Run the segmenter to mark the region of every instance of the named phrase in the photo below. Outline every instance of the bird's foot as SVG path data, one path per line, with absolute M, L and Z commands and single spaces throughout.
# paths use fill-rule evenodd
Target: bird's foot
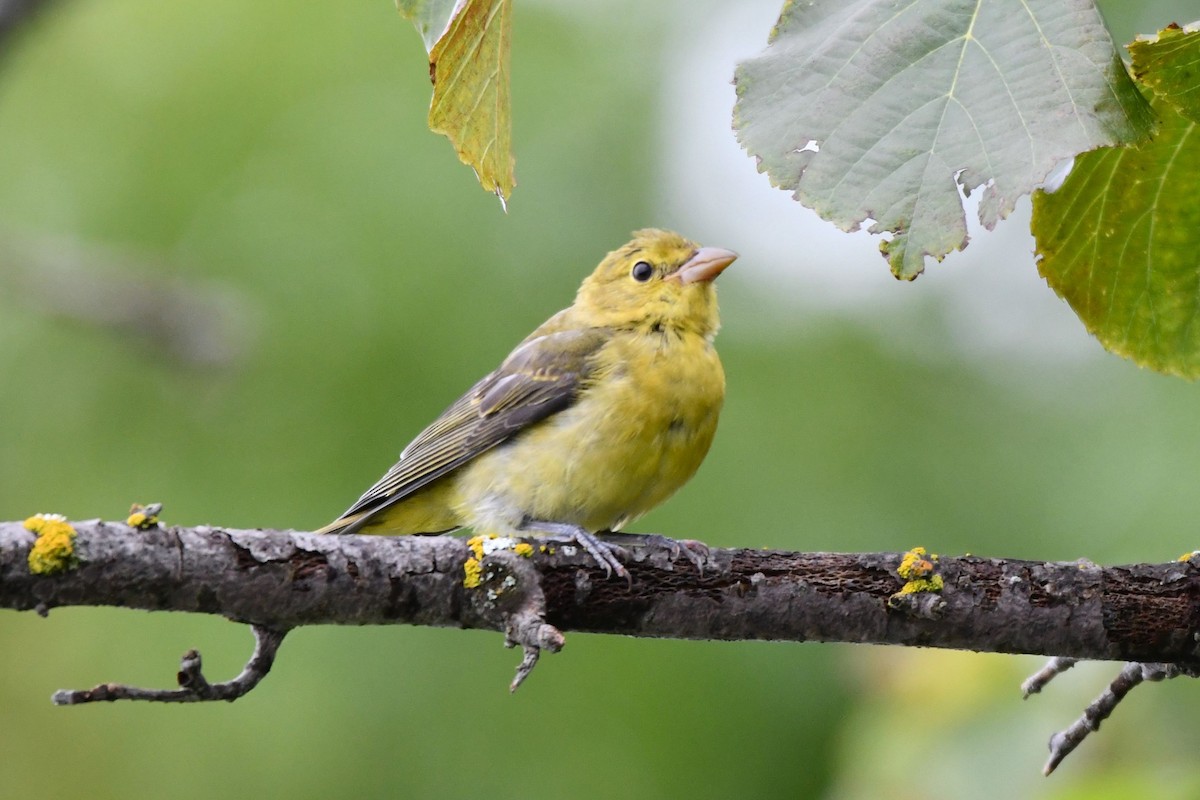
M 632 578 L 619 558 L 628 554 L 618 545 L 603 541 L 594 534 L 577 525 L 539 520 L 525 520 L 521 527 L 526 530 L 548 534 L 545 538 L 552 541 L 569 544 L 576 544 L 581 547 L 605 570 L 606 578 L 610 578 L 614 573 L 632 583 Z
M 710 553 L 710 548 L 703 542 L 691 539 L 675 539 L 659 534 L 648 534 L 605 531 L 600 535 L 611 542 L 622 542 L 638 546 L 655 546 L 662 547 L 668 550 L 671 561 L 676 561 L 682 555 L 697 568 L 698 572 L 702 574 Z

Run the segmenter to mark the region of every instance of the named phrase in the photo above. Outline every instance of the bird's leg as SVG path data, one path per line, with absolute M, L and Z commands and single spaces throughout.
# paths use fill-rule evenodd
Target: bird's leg
M 526 518 L 520 525 L 520 529 L 549 534 L 548 538 L 561 542 L 578 544 L 606 571 L 606 577 L 611 577 L 614 572 L 621 577 L 631 580 L 629 573 L 616 555 L 624 551 L 617 545 L 605 542 L 578 525 Z
M 599 534 L 611 542 L 615 541 L 622 542 L 638 546 L 659 546 L 668 549 L 672 561 L 676 561 L 682 553 L 697 569 L 702 575 L 704 566 L 708 558 L 710 549 L 706 544 L 700 541 L 691 539 L 675 539 L 659 534 L 630 533 L 610 531 L 604 531 Z

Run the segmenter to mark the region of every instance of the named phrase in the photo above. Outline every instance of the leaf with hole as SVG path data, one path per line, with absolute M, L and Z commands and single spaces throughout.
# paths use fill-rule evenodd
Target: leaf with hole
M 1039 185 L 1058 161 L 1102 145 L 1136 140 L 1146 134 L 1153 116 L 1130 81 L 1092 0 L 812 0 L 787 3 L 764 53 L 739 65 L 734 125 L 741 143 L 777 186 L 792 191 L 796 199 L 847 231 L 873 218 L 869 231 L 893 233 L 881 248 L 897 278 L 914 279 L 923 269 L 926 255 L 938 259 L 967 244 L 966 225 L 958 185 L 967 193 L 983 188 L 978 217 L 989 230 L 1012 210 L 1017 199 Z

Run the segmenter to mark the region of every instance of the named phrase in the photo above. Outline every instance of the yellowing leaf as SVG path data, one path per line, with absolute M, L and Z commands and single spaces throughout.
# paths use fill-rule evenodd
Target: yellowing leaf
M 1197 23 L 1184 28 L 1173 25 L 1161 31 L 1157 36 L 1148 39 L 1140 38 L 1129 46 L 1136 77 L 1155 92 L 1171 102 L 1180 113 L 1194 122 L 1200 122 L 1200 31 Z
M 510 53 L 512 0 L 463 0 L 457 4 L 449 0 L 397 0 L 398 9 L 417 26 L 429 52 L 430 74 L 434 89 L 429 115 L 429 129 L 449 137 L 462 162 L 472 167 L 484 189 L 495 193 L 504 205 L 515 185 L 514 160 L 511 151 Z

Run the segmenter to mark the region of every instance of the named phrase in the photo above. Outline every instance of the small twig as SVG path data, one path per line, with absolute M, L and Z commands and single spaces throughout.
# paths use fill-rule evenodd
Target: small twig
M 471 594 L 472 604 L 482 617 L 497 617 L 502 620 L 506 647 L 520 646 L 523 651 L 523 658 L 510 685 L 510 692 L 515 692 L 531 673 L 538 662 L 542 649 L 556 654 L 564 646 L 565 638 L 558 628 L 546 622 L 546 598 L 542 589 L 540 576 L 530 560 L 506 549 L 499 549 L 487 554 L 481 563 L 481 582 Z
M 183 654 L 177 678 L 180 689 L 162 690 L 141 688 L 112 683 L 99 685 L 89 690 L 60 690 L 51 697 L 55 705 L 70 705 L 101 701 L 132 700 L 175 703 L 223 700 L 234 701 L 255 688 L 271 669 L 277 652 L 287 632 L 253 624 L 252 628 L 256 641 L 254 652 L 239 675 L 226 682 L 212 684 L 203 676 L 201 654 L 193 649 Z
M 1144 681 L 1158 681 L 1182 676 L 1197 677 L 1200 673 L 1194 668 L 1173 664 L 1129 662 L 1123 667 L 1118 675 L 1071 726 L 1053 735 L 1049 742 L 1050 756 L 1043 770 L 1044 775 L 1050 775 L 1065 758 L 1094 731 L 1098 731 L 1101 724 L 1132 689 Z M 1027 682 L 1027 686 L 1050 669 L 1050 664 Z M 1040 689 L 1054 675 L 1041 682 Z M 1070 659 L 1055 659 L 1055 661 L 1074 661 Z M 1060 672 L 1072 665 L 1068 664 Z
M 557 628 L 546 623 L 540 614 L 534 614 L 523 611 L 515 615 L 506 636 L 505 645 L 509 647 L 520 645 L 524 653 L 523 658 L 509 687 L 510 692 L 515 692 L 530 674 L 537 663 L 542 650 L 547 650 L 553 653 L 559 652 L 565 644 L 565 638 Z
M 540 649 L 535 647 L 523 646 L 523 657 L 521 662 L 518 666 L 516 673 L 509 687 L 510 693 L 515 692 L 530 674 L 540 658 Z M 510 644 L 506 640 L 506 645 Z
M 1032 695 L 1038 693 L 1054 678 L 1073 667 L 1077 663 L 1077 659 L 1065 657 L 1054 657 L 1049 660 L 1046 665 L 1023 682 L 1021 686 L 1023 699 L 1027 699 Z

